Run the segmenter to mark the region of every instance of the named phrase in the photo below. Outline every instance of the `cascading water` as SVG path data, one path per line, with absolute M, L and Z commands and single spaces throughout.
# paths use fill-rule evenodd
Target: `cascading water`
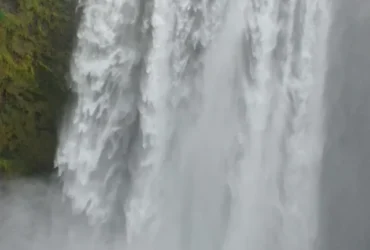
M 316 0 L 251 0 L 247 1 L 215 0 L 110 0 L 98 1 L 90 0 L 82 3 L 83 15 L 78 34 L 78 43 L 73 60 L 71 73 L 77 100 L 63 128 L 56 161 L 63 179 L 65 193 L 71 200 L 76 211 L 85 211 L 96 224 L 112 223 L 119 214 L 126 219 L 118 225 L 126 231 L 124 237 L 127 249 L 221 249 L 256 249 L 307 250 L 315 248 L 317 184 L 322 146 L 322 95 L 326 65 L 325 58 L 326 37 L 329 24 L 328 2 Z

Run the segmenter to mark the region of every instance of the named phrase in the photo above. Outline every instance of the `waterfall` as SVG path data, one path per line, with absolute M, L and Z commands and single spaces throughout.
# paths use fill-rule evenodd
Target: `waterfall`
M 117 224 L 124 230 L 125 248 L 130 249 L 236 250 L 243 249 L 266 250 L 313 250 L 316 244 L 318 185 L 321 155 L 323 147 L 323 118 L 325 114 L 322 101 L 326 69 L 326 39 L 330 22 L 329 3 L 322 0 L 97 0 L 88 0 L 80 3 L 83 9 L 82 18 L 77 35 L 78 40 L 71 65 L 72 89 L 77 97 L 63 123 L 55 162 L 64 183 L 63 190 L 77 212 L 85 212 L 95 226 L 114 222 L 117 216 L 124 216 L 124 220 Z

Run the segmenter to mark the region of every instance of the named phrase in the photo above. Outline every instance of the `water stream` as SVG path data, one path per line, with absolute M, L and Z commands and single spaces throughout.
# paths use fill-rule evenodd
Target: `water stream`
M 58 150 L 55 163 L 58 168 L 63 195 L 55 190 L 59 209 L 50 219 L 62 221 L 41 228 L 53 235 L 45 241 L 36 241 L 27 249 L 54 249 L 201 250 L 316 250 L 318 226 L 319 181 L 325 129 L 324 87 L 327 64 L 326 54 L 328 30 L 330 24 L 329 3 L 323 0 L 89 0 L 80 2 L 83 14 L 77 35 L 77 43 L 71 65 L 72 88 L 77 98 L 62 125 Z M 74 215 L 69 213 L 68 207 L 73 207 Z M 62 195 L 67 202 L 58 201 Z

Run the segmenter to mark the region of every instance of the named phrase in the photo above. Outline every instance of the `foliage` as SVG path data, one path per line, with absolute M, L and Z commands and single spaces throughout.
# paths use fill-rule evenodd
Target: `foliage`
M 73 6 L 64 0 L 0 0 L 16 2 L 15 10 L 6 9 L 0 10 L 4 14 L 4 18 L 0 21 L 0 172 L 8 174 L 20 174 L 31 173 L 40 169 L 51 169 L 53 160 L 56 140 L 56 127 L 57 115 L 61 108 L 67 90 L 65 86 L 64 75 L 68 68 L 69 54 L 72 49 L 73 25 Z

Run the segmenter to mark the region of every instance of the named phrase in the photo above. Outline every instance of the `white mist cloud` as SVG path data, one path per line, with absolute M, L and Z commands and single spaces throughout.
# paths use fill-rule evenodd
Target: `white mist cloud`
M 102 234 L 106 228 L 99 230 L 88 225 L 86 218 L 81 215 L 73 215 L 70 209 L 70 204 L 63 199 L 59 185 L 55 182 L 48 182 L 39 180 L 18 180 L 16 181 L 0 183 L 0 250 L 51 250 L 98 250 L 102 249 L 106 250 L 115 249 L 114 244 L 118 245 L 117 241 L 113 240 L 107 242 L 102 239 Z

